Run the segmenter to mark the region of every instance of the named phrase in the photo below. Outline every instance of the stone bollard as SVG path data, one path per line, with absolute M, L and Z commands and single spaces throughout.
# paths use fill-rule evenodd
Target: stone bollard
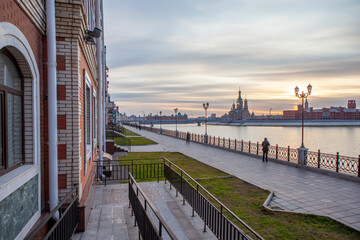
M 298 149 L 298 166 L 302 167 L 302 166 L 306 165 L 307 157 L 307 151 L 308 149 L 304 147 L 303 148 L 301 147 L 299 148 Z

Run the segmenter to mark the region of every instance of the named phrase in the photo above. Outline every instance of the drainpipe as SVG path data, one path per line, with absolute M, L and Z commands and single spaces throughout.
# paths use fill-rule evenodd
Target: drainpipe
M 96 41 L 96 53 L 98 68 L 98 133 L 99 151 L 100 173 L 99 173 L 102 177 L 106 177 L 102 174 L 103 156 L 103 114 L 103 103 L 102 99 L 103 93 L 103 71 L 102 64 L 102 37 L 98 37 Z M 100 17 L 101 11 L 101 0 L 96 0 L 96 27 L 100 29 L 102 29 L 101 22 L 101 15 Z
M 103 89 L 103 114 L 104 118 L 103 131 L 103 151 L 106 152 L 106 126 L 104 125 L 107 125 L 106 116 L 106 111 L 105 106 L 106 108 L 106 102 L 105 87 L 107 84 L 107 80 L 105 68 L 105 64 L 106 54 L 104 44 L 104 20 L 103 5 L 103 1 L 101 0 L 101 13 L 102 19 L 101 17 L 102 33 L 102 37 L 101 35 L 102 43 L 102 66 L 103 80 L 104 78 L 103 84 L 104 82 Z
M 48 128 L 49 140 L 48 144 L 49 148 L 49 200 L 50 212 L 58 205 L 58 168 L 57 129 L 57 87 L 56 64 L 56 34 L 55 11 L 55 0 L 46 0 L 46 18 L 47 24 L 46 28 L 47 36 L 47 49 L 48 89 Z M 58 211 L 54 216 L 55 220 L 59 218 Z

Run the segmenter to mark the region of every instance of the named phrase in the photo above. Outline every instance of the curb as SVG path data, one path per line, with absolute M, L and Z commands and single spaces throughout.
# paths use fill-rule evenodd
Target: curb
M 271 191 L 271 192 L 268 196 L 264 203 L 263 202 L 263 207 L 264 207 L 270 210 L 274 210 L 268 207 L 268 206 L 272 199 L 274 195 L 274 191 Z

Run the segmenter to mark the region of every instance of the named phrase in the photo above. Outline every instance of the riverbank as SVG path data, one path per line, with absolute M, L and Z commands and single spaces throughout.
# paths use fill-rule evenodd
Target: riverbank
M 290 127 L 298 127 L 302 125 L 302 124 L 301 120 L 249 120 L 249 121 L 227 122 L 208 122 L 208 125 L 232 126 L 259 126 Z M 305 120 L 304 122 L 304 126 L 309 127 L 350 127 L 348 126 L 355 127 L 360 127 L 360 120 Z
M 245 155 L 212 147 L 208 145 L 194 143 L 186 144 L 184 140 L 146 131 L 142 131 L 126 126 L 133 131 L 157 142 L 168 151 L 173 152 L 179 152 L 232 175 L 261 188 L 275 192 L 275 198 L 273 198 L 271 206 L 276 206 L 285 211 L 316 214 L 329 217 L 354 228 L 359 231 L 360 229 L 360 206 L 359 197 L 360 199 L 359 183 L 346 180 L 298 168 L 276 163 L 272 161 L 264 163 L 260 159 Z

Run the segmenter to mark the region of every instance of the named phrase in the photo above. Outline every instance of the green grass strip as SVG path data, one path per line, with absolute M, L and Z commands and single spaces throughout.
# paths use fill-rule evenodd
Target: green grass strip
M 107 137 L 107 139 L 110 139 L 115 140 L 115 144 L 120 145 L 143 145 L 156 144 L 156 142 L 151 140 L 144 137 Z
M 122 133 L 127 136 L 139 136 L 139 134 L 133 132 L 123 127 L 120 127 L 121 131 L 121 133 Z

